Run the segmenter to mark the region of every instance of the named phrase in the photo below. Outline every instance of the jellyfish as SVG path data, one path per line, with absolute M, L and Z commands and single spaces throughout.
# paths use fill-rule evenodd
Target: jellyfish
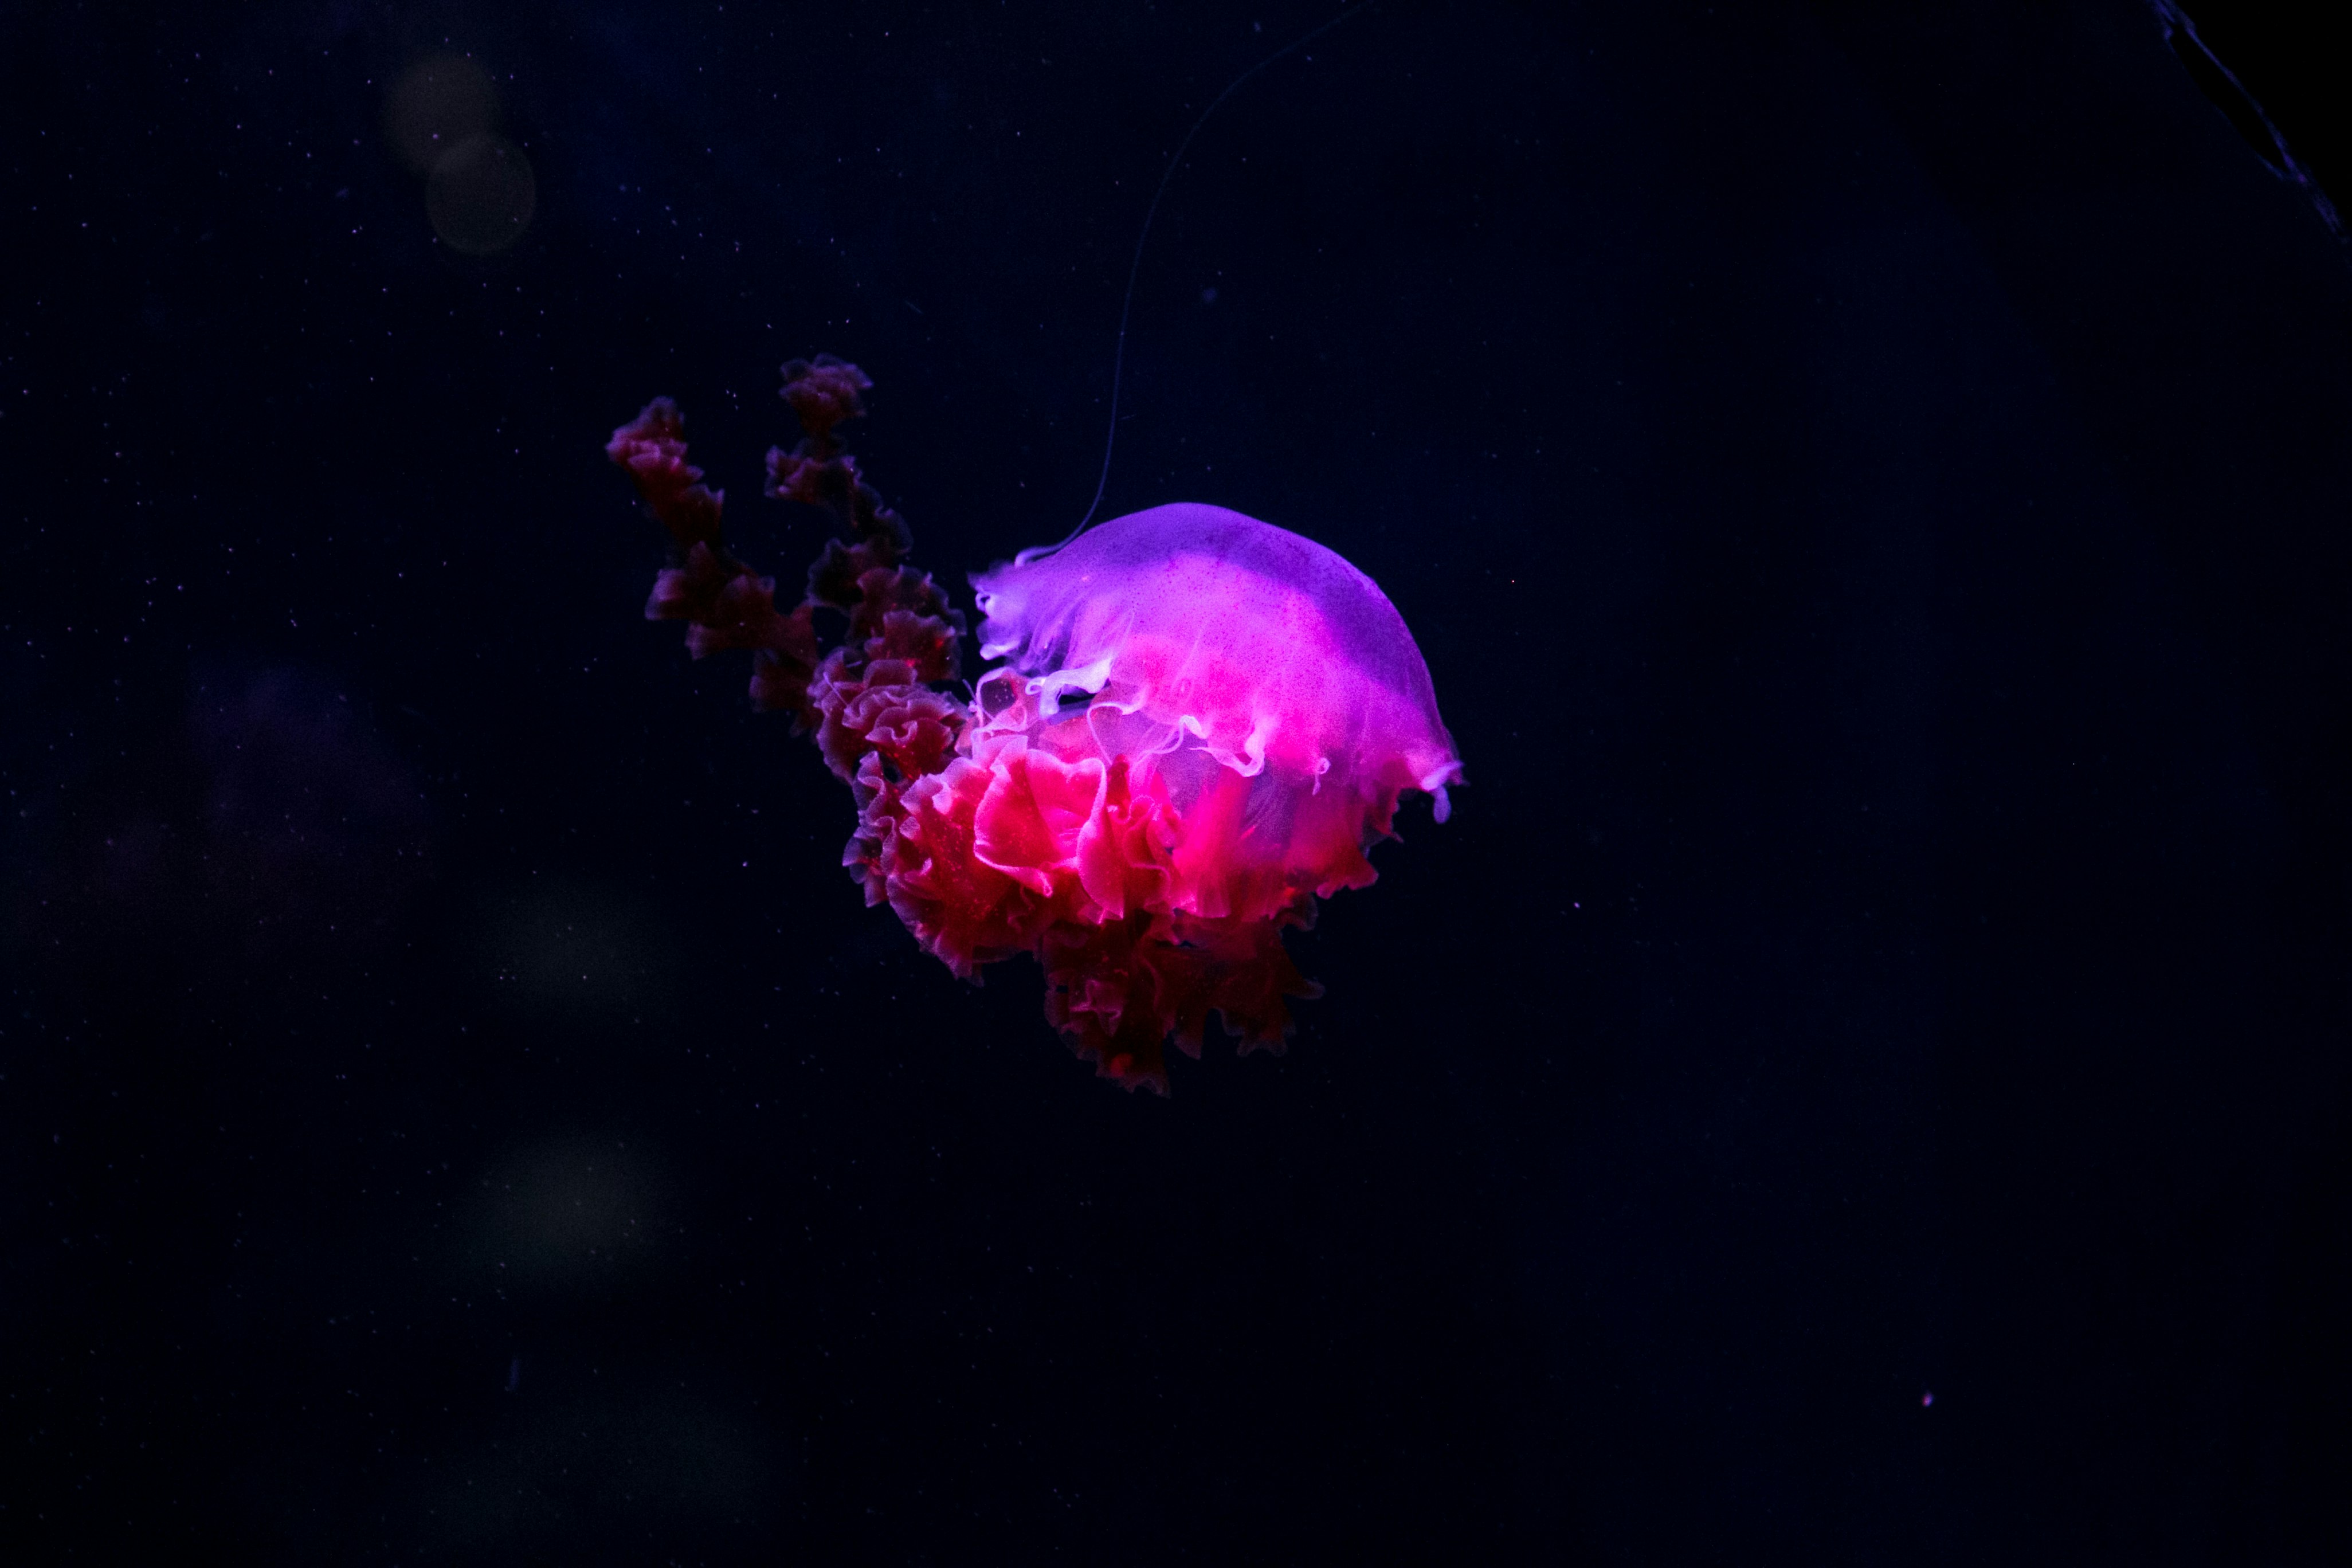
M 1322 544 L 1219 506 L 1168 504 L 1103 522 L 1056 547 L 1032 549 L 972 578 L 985 672 L 968 689 L 957 681 L 967 622 L 931 577 L 908 564 L 908 529 L 866 480 L 835 427 L 862 414 L 870 381 L 853 364 L 823 356 L 785 365 L 785 393 L 806 433 L 795 448 L 770 452 L 768 495 L 824 508 L 837 522 L 793 610 L 722 541 L 723 499 L 686 459 L 682 416 L 657 398 L 607 445 L 675 547 L 646 608 L 648 618 L 686 620 L 690 652 L 751 651 L 753 704 L 791 713 L 854 796 L 858 822 L 843 857 L 870 906 L 887 902 L 922 945 L 959 976 L 978 982 L 985 965 L 1027 952 L 1045 969 L 1047 1018 L 1099 1075 L 1125 1087 L 1169 1091 L 1165 1043 L 1198 1057 L 1211 1012 L 1246 1052 L 1286 1048 L 1292 1000 L 1320 994 L 1287 954 L 1283 931 L 1312 925 L 1319 900 L 1376 879 L 1367 851 L 1393 834 L 1400 801 L 1424 793 L 1443 823 L 1463 769 L 1439 713 L 1428 668 L 1401 616 L 1372 580 Z M 821 648 L 818 612 L 846 617 L 839 642 Z

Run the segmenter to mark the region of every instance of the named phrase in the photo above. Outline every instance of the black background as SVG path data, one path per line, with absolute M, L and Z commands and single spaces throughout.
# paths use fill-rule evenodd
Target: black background
M 821 529 L 756 497 L 782 359 L 830 350 L 877 379 L 856 447 L 943 581 L 1065 532 L 1094 489 L 1121 289 L 1145 200 L 1186 125 L 1231 78 L 1332 12 L 1299 4 L 714 5 L 13 6 L 0 45 L 9 136 L 0 776 L 0 1540 L 41 1561 L 2323 1563 L 2352 1552 L 2346 1036 L 2352 270 L 2308 189 L 2273 174 L 2138 5 L 1557 6 L 1390 0 L 1252 79 L 1206 125 L 1169 189 L 1138 286 L 1111 512 L 1181 498 L 1227 503 L 1335 546 L 1383 584 L 1418 636 L 1472 778 L 1442 829 L 1421 808 L 1297 951 L 1325 985 L 1285 1058 L 1178 1059 L 1169 1101 L 1097 1082 L 1043 1023 L 1034 965 L 959 985 L 837 869 L 850 804 L 805 746 L 639 611 L 661 548 L 599 447 L 652 394 L 677 395 L 747 556 L 792 581 Z M 450 251 L 383 130 L 388 84 L 439 50 L 478 58 L 538 180 L 530 232 L 488 260 Z M 2201 26 L 2324 183 L 2343 163 L 2305 44 L 2243 8 Z

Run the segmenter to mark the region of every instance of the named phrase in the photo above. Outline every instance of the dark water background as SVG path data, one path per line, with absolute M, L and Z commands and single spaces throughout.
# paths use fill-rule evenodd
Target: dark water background
M 878 383 L 856 446 L 943 581 L 1066 531 L 1094 488 L 1120 291 L 1146 195 L 1192 116 L 1238 70 L 1332 13 L 1310 5 L 10 6 L 0 59 L 11 146 L 0 443 L 11 479 L 0 560 L 0 1536 L 22 1562 L 2341 1562 L 2352 1188 L 2346 1109 L 2352 271 L 2307 188 L 2266 167 L 2144 7 L 1387 4 L 1260 75 L 1208 123 L 1171 189 L 1141 273 L 1111 512 L 1181 498 L 1228 504 L 1332 544 L 1382 583 L 1417 634 L 1472 777 L 1443 829 L 1420 808 L 1297 952 L 1325 985 L 1285 1058 L 1179 1060 L 1167 1102 L 1096 1082 L 1043 1023 L 1034 965 L 959 985 L 837 869 L 851 806 L 806 746 L 638 613 L 662 550 L 599 445 L 652 394 L 677 396 L 746 555 L 793 582 L 822 531 L 756 496 L 782 359 L 830 350 Z M 386 121 L 393 85 L 449 50 L 495 79 L 493 174 L 430 193 Z

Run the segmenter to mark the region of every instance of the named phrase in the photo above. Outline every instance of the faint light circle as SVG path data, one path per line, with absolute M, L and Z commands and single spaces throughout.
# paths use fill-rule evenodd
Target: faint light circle
M 535 179 L 527 154 L 517 145 L 493 134 L 476 134 L 447 149 L 433 164 L 426 184 L 427 216 L 442 242 L 466 255 L 487 256 L 509 247 L 523 236 L 536 210 Z
M 385 111 L 387 133 L 398 155 L 415 174 L 426 174 L 446 152 L 470 137 L 492 131 L 499 121 L 499 96 L 493 81 L 481 65 L 464 56 L 442 55 L 421 61 L 404 72 L 388 93 Z

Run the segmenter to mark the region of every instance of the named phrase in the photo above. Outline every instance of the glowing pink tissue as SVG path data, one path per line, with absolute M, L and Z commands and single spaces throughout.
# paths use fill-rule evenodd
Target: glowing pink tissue
M 922 944 L 962 977 L 1020 952 L 1035 954 L 1046 972 L 1048 1017 L 1114 1081 L 1166 1091 L 1165 1039 L 1197 1056 L 1210 1011 L 1249 1049 L 1284 1047 L 1290 997 L 1317 994 L 1284 950 L 1282 930 L 1312 922 L 1318 899 L 1375 880 L 1365 850 L 1389 834 L 1402 794 L 1427 792 L 1441 823 L 1463 768 L 1438 713 L 1429 672 L 1401 616 L 1370 579 L 1321 544 L 1219 507 L 1176 503 L 1120 518 L 975 576 L 982 658 L 997 661 L 964 701 L 951 687 L 962 623 L 929 578 L 902 564 L 908 531 L 863 481 L 831 426 L 863 413 L 857 368 L 824 358 L 787 365 L 787 394 L 812 434 L 793 454 L 771 453 L 772 493 L 833 508 L 852 543 L 832 542 L 811 571 L 808 597 L 788 616 L 772 608 L 772 584 L 727 552 L 718 532 L 719 501 L 688 464 L 676 407 L 657 400 L 608 447 L 673 534 L 682 563 L 665 574 L 648 616 L 688 620 L 693 648 L 752 647 L 754 700 L 814 725 L 821 753 L 856 796 L 860 825 L 844 857 L 873 903 L 887 901 Z M 848 616 L 848 637 L 820 658 L 812 616 L 822 606 Z

